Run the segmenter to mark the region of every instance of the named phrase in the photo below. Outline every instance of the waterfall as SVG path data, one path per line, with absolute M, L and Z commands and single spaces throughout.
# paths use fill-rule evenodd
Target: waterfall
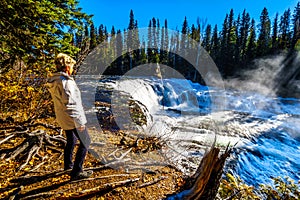
M 93 111 L 94 103 L 90 104 L 91 108 L 87 108 L 88 94 L 96 90 L 89 87 L 95 83 L 98 87 L 108 91 L 113 113 L 117 116 L 119 112 L 118 107 L 120 101 L 126 102 L 126 98 L 136 101 L 141 107 L 147 119 L 147 124 L 140 126 L 131 122 L 139 130 L 150 136 L 155 136 L 163 140 L 168 147 L 163 153 L 168 161 L 175 165 L 188 175 L 194 172 L 207 148 L 214 142 L 216 136 L 218 146 L 235 145 L 235 152 L 225 169 L 238 175 L 248 184 L 257 185 L 263 183 L 272 183 L 271 177 L 282 176 L 289 176 L 295 180 L 300 180 L 300 162 L 299 158 L 300 152 L 300 100 L 295 98 L 286 98 L 268 95 L 252 91 L 230 89 L 226 91 L 208 87 L 183 79 L 172 78 L 168 79 L 161 79 L 157 77 L 123 77 L 114 78 L 108 77 L 101 81 L 82 80 L 83 82 L 78 84 L 83 93 L 83 102 L 88 110 Z M 130 121 L 131 115 L 119 116 L 124 119 L 117 120 L 118 125 L 122 126 L 123 121 Z M 219 109 L 218 103 L 224 102 L 228 102 Z M 95 94 L 91 96 L 95 102 Z M 119 94 L 127 94 L 120 97 Z M 89 115 L 90 118 L 95 116 Z

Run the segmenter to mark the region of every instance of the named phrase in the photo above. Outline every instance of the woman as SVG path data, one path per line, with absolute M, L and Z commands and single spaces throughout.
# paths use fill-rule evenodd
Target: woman
M 64 170 L 72 169 L 70 175 L 72 180 L 80 179 L 90 177 L 93 172 L 89 170 L 87 171 L 83 171 L 83 165 L 90 143 L 90 138 L 85 125 L 87 122 L 85 114 L 82 105 L 81 94 L 74 80 L 71 76 L 73 72 L 73 68 L 76 61 L 67 55 L 60 52 L 55 59 L 55 61 L 57 72 L 52 75 L 48 80 L 47 85 L 52 97 L 54 104 L 56 119 L 58 123 L 61 127 L 65 131 L 67 139 L 67 143 L 64 150 Z M 80 144 L 75 157 L 75 161 L 72 161 L 73 151 L 78 138 L 80 140 Z

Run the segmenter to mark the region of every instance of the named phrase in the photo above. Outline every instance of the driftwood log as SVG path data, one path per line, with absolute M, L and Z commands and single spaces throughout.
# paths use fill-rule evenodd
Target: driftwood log
M 12 160 L 17 160 L 22 164 L 18 167 L 18 171 L 24 168 L 29 162 L 33 157 L 37 157 L 44 161 L 45 157 L 40 155 L 40 151 L 49 149 L 55 151 L 62 153 L 62 148 L 66 142 L 65 138 L 61 135 L 57 135 L 53 136 L 46 133 L 46 131 L 42 129 L 38 129 L 31 131 L 30 128 L 31 127 L 43 126 L 50 129 L 57 130 L 57 128 L 46 124 L 37 123 L 32 125 L 28 125 L 27 127 L 7 127 L 0 135 L 0 145 L 7 142 L 12 143 L 10 142 L 17 138 L 24 141 L 10 148 L 0 149 L 0 158 L 7 161 Z M 33 169 L 36 170 L 39 166 Z
M 194 175 L 186 180 L 186 184 L 181 188 L 184 190 L 179 193 L 170 195 L 165 199 L 170 200 L 180 200 L 184 199 L 187 200 L 214 200 L 217 194 L 220 183 L 221 177 L 223 172 L 223 168 L 226 160 L 229 156 L 231 151 L 232 150 L 227 147 L 224 153 L 220 155 L 220 149 L 213 145 L 211 149 L 205 154 L 200 163 Z

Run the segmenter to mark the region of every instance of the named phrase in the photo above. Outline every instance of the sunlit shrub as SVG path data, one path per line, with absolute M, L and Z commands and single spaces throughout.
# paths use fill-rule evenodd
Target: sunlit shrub
M 300 181 L 296 183 L 288 177 L 283 178 L 279 177 L 273 178 L 273 186 L 264 184 L 262 184 L 257 188 L 248 185 L 244 183 L 241 179 L 230 174 L 226 174 L 226 178 L 222 180 L 219 189 L 217 198 L 220 199 L 244 200 L 256 199 L 275 200 L 296 200 L 300 199 L 300 185 L 299 187 Z

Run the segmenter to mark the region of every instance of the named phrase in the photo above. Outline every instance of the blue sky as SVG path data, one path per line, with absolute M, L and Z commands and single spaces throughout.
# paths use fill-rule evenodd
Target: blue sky
M 275 16 L 276 12 L 278 12 L 280 17 L 286 9 L 290 8 L 293 14 L 293 12 L 298 0 L 219 0 L 142 0 L 116 0 L 112 1 L 102 0 L 80 0 L 79 7 L 83 8 L 83 12 L 90 14 L 94 14 L 93 20 L 96 27 L 97 27 L 101 24 L 105 25 L 110 32 L 112 25 L 114 25 L 116 29 L 123 31 L 123 29 L 128 27 L 129 21 L 129 14 L 131 9 L 133 10 L 135 19 L 138 23 L 139 28 L 147 27 L 150 19 L 154 17 L 159 19 L 162 26 L 166 18 L 168 21 L 168 28 L 174 30 L 176 29 L 181 30 L 184 18 L 187 17 L 189 26 L 196 23 L 198 18 L 204 22 L 206 18 L 208 23 L 212 25 L 218 24 L 218 30 L 221 30 L 221 26 L 225 18 L 226 13 L 229 13 L 230 9 L 233 8 L 236 19 L 239 13 L 242 13 L 245 8 L 258 25 L 260 15 L 263 8 L 266 7 L 269 13 L 269 17 L 273 20 Z

